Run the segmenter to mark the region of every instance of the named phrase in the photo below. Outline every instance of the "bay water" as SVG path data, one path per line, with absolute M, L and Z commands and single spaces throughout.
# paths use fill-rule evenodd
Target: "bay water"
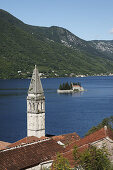
M 75 132 L 82 138 L 88 130 L 93 126 L 95 126 L 99 123 L 105 118 L 113 115 L 113 76 L 95 76 L 95 77 L 61 78 L 51 78 L 41 79 L 44 90 L 45 97 L 46 115 L 46 134 L 57 135 Z M 25 137 L 27 134 L 27 110 L 26 101 L 28 88 L 30 83 L 29 79 L 14 79 L 10 80 L 0 80 L 0 141 L 14 142 L 20 139 Z M 57 94 L 57 90 L 60 84 L 67 82 L 81 82 L 81 85 L 84 87 L 85 91 L 80 93 L 68 94 Z

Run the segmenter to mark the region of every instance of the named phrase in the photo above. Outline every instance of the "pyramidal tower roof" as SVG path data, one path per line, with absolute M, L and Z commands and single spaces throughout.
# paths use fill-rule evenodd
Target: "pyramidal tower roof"
M 39 94 L 45 93 L 43 91 L 43 90 L 40 78 L 38 70 L 36 64 L 35 66 L 35 70 L 34 68 L 33 72 L 30 84 L 28 92 L 28 94 L 36 94 L 34 95 Z

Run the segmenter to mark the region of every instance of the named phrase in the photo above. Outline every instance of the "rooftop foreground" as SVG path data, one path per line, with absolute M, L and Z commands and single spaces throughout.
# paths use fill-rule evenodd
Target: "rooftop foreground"
M 100 148 L 104 145 L 103 144 L 107 146 L 108 151 L 110 154 L 110 159 L 113 163 L 113 155 L 112 151 L 113 145 L 113 134 L 112 130 L 111 130 L 105 126 L 105 127 L 83 138 L 80 138 L 75 132 L 70 134 L 61 135 L 52 137 L 51 138 L 45 137 L 38 138 L 34 136 L 28 137 L 26 137 L 14 143 L 10 144 L 0 151 L 0 169 L 11 169 L 15 170 L 20 169 L 28 169 L 33 167 L 37 169 L 43 168 L 44 167 L 48 167 L 52 165 L 53 160 L 55 160 L 57 152 L 62 153 L 63 156 L 68 159 L 70 164 L 72 168 L 75 166 L 73 155 L 74 146 L 76 145 L 78 148 L 79 152 L 84 152 L 85 149 L 92 145 L 98 147 L 96 148 Z
M 0 141 L 0 150 L 4 149 L 12 143 L 10 143 L 2 141 Z

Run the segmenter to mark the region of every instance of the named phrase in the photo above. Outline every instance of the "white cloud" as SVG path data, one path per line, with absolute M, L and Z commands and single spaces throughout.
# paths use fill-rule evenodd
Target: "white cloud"
M 112 35 L 113 33 L 113 27 L 110 32 Z

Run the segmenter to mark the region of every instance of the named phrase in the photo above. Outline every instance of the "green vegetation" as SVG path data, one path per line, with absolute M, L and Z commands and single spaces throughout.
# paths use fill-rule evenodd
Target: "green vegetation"
M 77 85 L 81 87 L 81 83 L 79 82 L 75 83 L 73 83 L 73 85 Z
M 60 154 L 58 152 L 56 160 L 53 162 L 53 168 L 51 169 L 56 170 L 67 170 L 71 169 L 69 163 L 69 161 Z
M 107 170 L 111 168 L 111 164 L 108 155 L 109 157 L 109 155 L 105 147 L 103 146 L 104 147 L 100 149 L 99 147 L 99 149 L 93 146 L 91 146 L 83 152 L 81 153 L 79 153 L 78 148 L 75 146 L 73 153 L 75 161 L 75 168 L 77 169 L 92 170 Z
M 82 169 L 87 170 L 108 170 L 112 169 L 112 167 L 111 163 L 109 159 L 109 154 L 105 147 L 104 146 L 101 148 L 97 148 L 93 146 L 90 146 L 89 148 L 82 152 L 79 152 L 78 148 L 76 147 L 78 146 L 75 146 L 73 151 L 73 155 L 75 162 L 75 168 L 73 169 L 80 170 Z M 68 170 L 72 169 L 69 164 L 69 163 L 68 159 L 65 158 L 60 154 L 58 152 L 56 160 L 53 163 L 52 169 L 55 170 Z
M 44 27 L 32 26 L 25 24 L 10 14 L 3 10 L 0 10 L 0 78 L 6 79 L 11 78 L 25 78 L 30 77 L 35 64 L 38 66 L 40 72 L 43 72 L 44 76 L 48 77 L 69 76 L 73 72 L 73 76 L 80 75 L 80 74 L 89 75 L 104 73 L 108 74 L 113 71 L 113 60 L 105 57 L 103 53 L 101 53 L 91 46 L 90 43 L 79 38 L 74 35 L 67 30 L 62 28 L 53 26 L 54 27 Z M 71 36 L 77 41 L 72 42 L 69 38 Z M 67 46 L 64 42 L 63 44 L 62 41 L 67 43 Z
M 71 82 L 70 85 L 67 81 L 66 83 L 60 84 L 59 89 L 60 90 L 72 90 L 72 84 L 75 85 L 79 85 L 81 88 L 81 83 L 80 82 L 74 83 Z
M 69 84 L 67 81 L 66 83 L 60 84 L 59 89 L 60 90 L 71 90 L 72 88 L 72 83 Z

